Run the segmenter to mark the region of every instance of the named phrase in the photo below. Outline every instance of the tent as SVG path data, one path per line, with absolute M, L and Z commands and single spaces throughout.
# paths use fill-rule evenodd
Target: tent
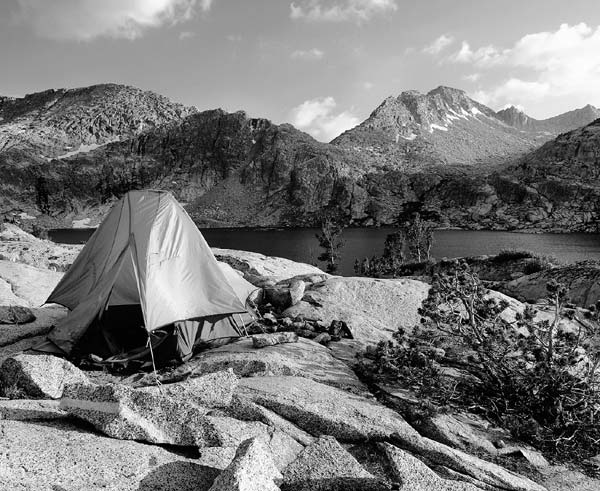
M 124 354 L 142 350 L 150 342 L 150 348 L 160 345 L 164 356 L 185 360 L 191 356 L 193 347 L 198 341 L 241 336 L 245 322 L 251 319 L 245 302 L 255 288 L 227 265 L 218 262 L 199 230 L 183 208 L 169 192 L 145 190 L 129 192 L 113 207 L 49 297 L 46 303 L 56 303 L 66 307 L 71 311 L 50 333 L 45 344 L 37 349 L 65 353 L 92 353 L 109 360 Z

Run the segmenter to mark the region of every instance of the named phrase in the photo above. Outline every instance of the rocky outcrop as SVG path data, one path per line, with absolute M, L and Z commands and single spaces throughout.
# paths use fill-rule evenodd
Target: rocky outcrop
M 328 325 L 333 321 L 345 321 L 353 337 L 330 345 L 336 356 L 347 361 L 352 361 L 356 353 L 365 349 L 367 345 L 390 339 L 400 326 L 409 331 L 421 320 L 418 311 L 429 292 L 429 285 L 420 281 L 408 279 L 375 279 L 352 277 L 334 277 L 312 286 L 305 294 L 302 301 L 282 313 L 291 318 L 316 320 Z
M 172 372 L 169 376 L 173 378 L 194 377 L 227 369 L 231 369 L 238 377 L 273 376 L 292 376 L 305 377 L 331 386 L 338 387 L 355 392 L 364 392 L 366 388 L 348 366 L 335 358 L 330 350 L 310 340 L 301 338 L 296 342 L 291 344 L 287 343 L 275 345 L 260 349 L 254 349 L 252 339 L 246 338 L 199 354 Z
M 330 435 L 343 442 L 354 442 L 368 440 L 384 440 L 396 433 L 408 438 L 419 435 L 398 414 L 381 405 L 374 400 L 362 397 L 301 377 L 253 377 L 240 380 L 239 394 L 244 397 L 279 414 L 314 436 Z

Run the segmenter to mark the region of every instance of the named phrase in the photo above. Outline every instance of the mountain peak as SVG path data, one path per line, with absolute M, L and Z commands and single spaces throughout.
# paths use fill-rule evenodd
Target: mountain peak
M 439 94 L 443 96 L 460 96 L 467 97 L 467 93 L 463 90 L 447 86 L 440 85 L 436 88 L 429 91 L 427 95 L 434 95 Z

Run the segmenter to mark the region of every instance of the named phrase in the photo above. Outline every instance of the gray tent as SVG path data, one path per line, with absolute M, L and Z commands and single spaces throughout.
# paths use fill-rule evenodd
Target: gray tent
M 105 358 L 143 347 L 149 339 L 169 340 L 167 356 L 175 355 L 182 360 L 189 358 L 196 341 L 239 336 L 245 322 L 251 320 L 246 305 L 247 298 L 255 288 L 226 265 L 217 262 L 201 233 L 180 204 L 168 192 L 147 190 L 130 192 L 116 204 L 88 242 L 46 302 L 61 304 L 72 311 L 48 334 L 48 343 L 38 349 L 69 354 L 76 350 L 95 353 Z

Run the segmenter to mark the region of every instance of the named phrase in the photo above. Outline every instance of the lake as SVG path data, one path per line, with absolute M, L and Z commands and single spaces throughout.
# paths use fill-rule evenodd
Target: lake
M 431 252 L 435 258 L 449 258 L 480 255 L 495 254 L 506 249 L 530 250 L 538 254 L 551 255 L 564 262 L 571 263 L 588 259 L 600 259 L 600 234 L 532 234 L 508 232 L 486 231 L 443 230 L 435 232 L 435 241 Z M 317 229 L 214 229 L 200 229 L 208 243 L 214 247 L 247 250 L 267 255 L 284 257 L 297 261 L 315 263 L 320 250 L 315 236 Z M 392 228 L 356 228 L 344 230 L 345 245 L 339 273 L 345 275 L 354 275 L 353 267 L 355 259 L 382 253 L 384 241 L 387 235 L 393 232 Z M 49 231 L 49 238 L 55 242 L 70 243 L 84 243 L 93 233 L 94 229 L 57 229 Z

